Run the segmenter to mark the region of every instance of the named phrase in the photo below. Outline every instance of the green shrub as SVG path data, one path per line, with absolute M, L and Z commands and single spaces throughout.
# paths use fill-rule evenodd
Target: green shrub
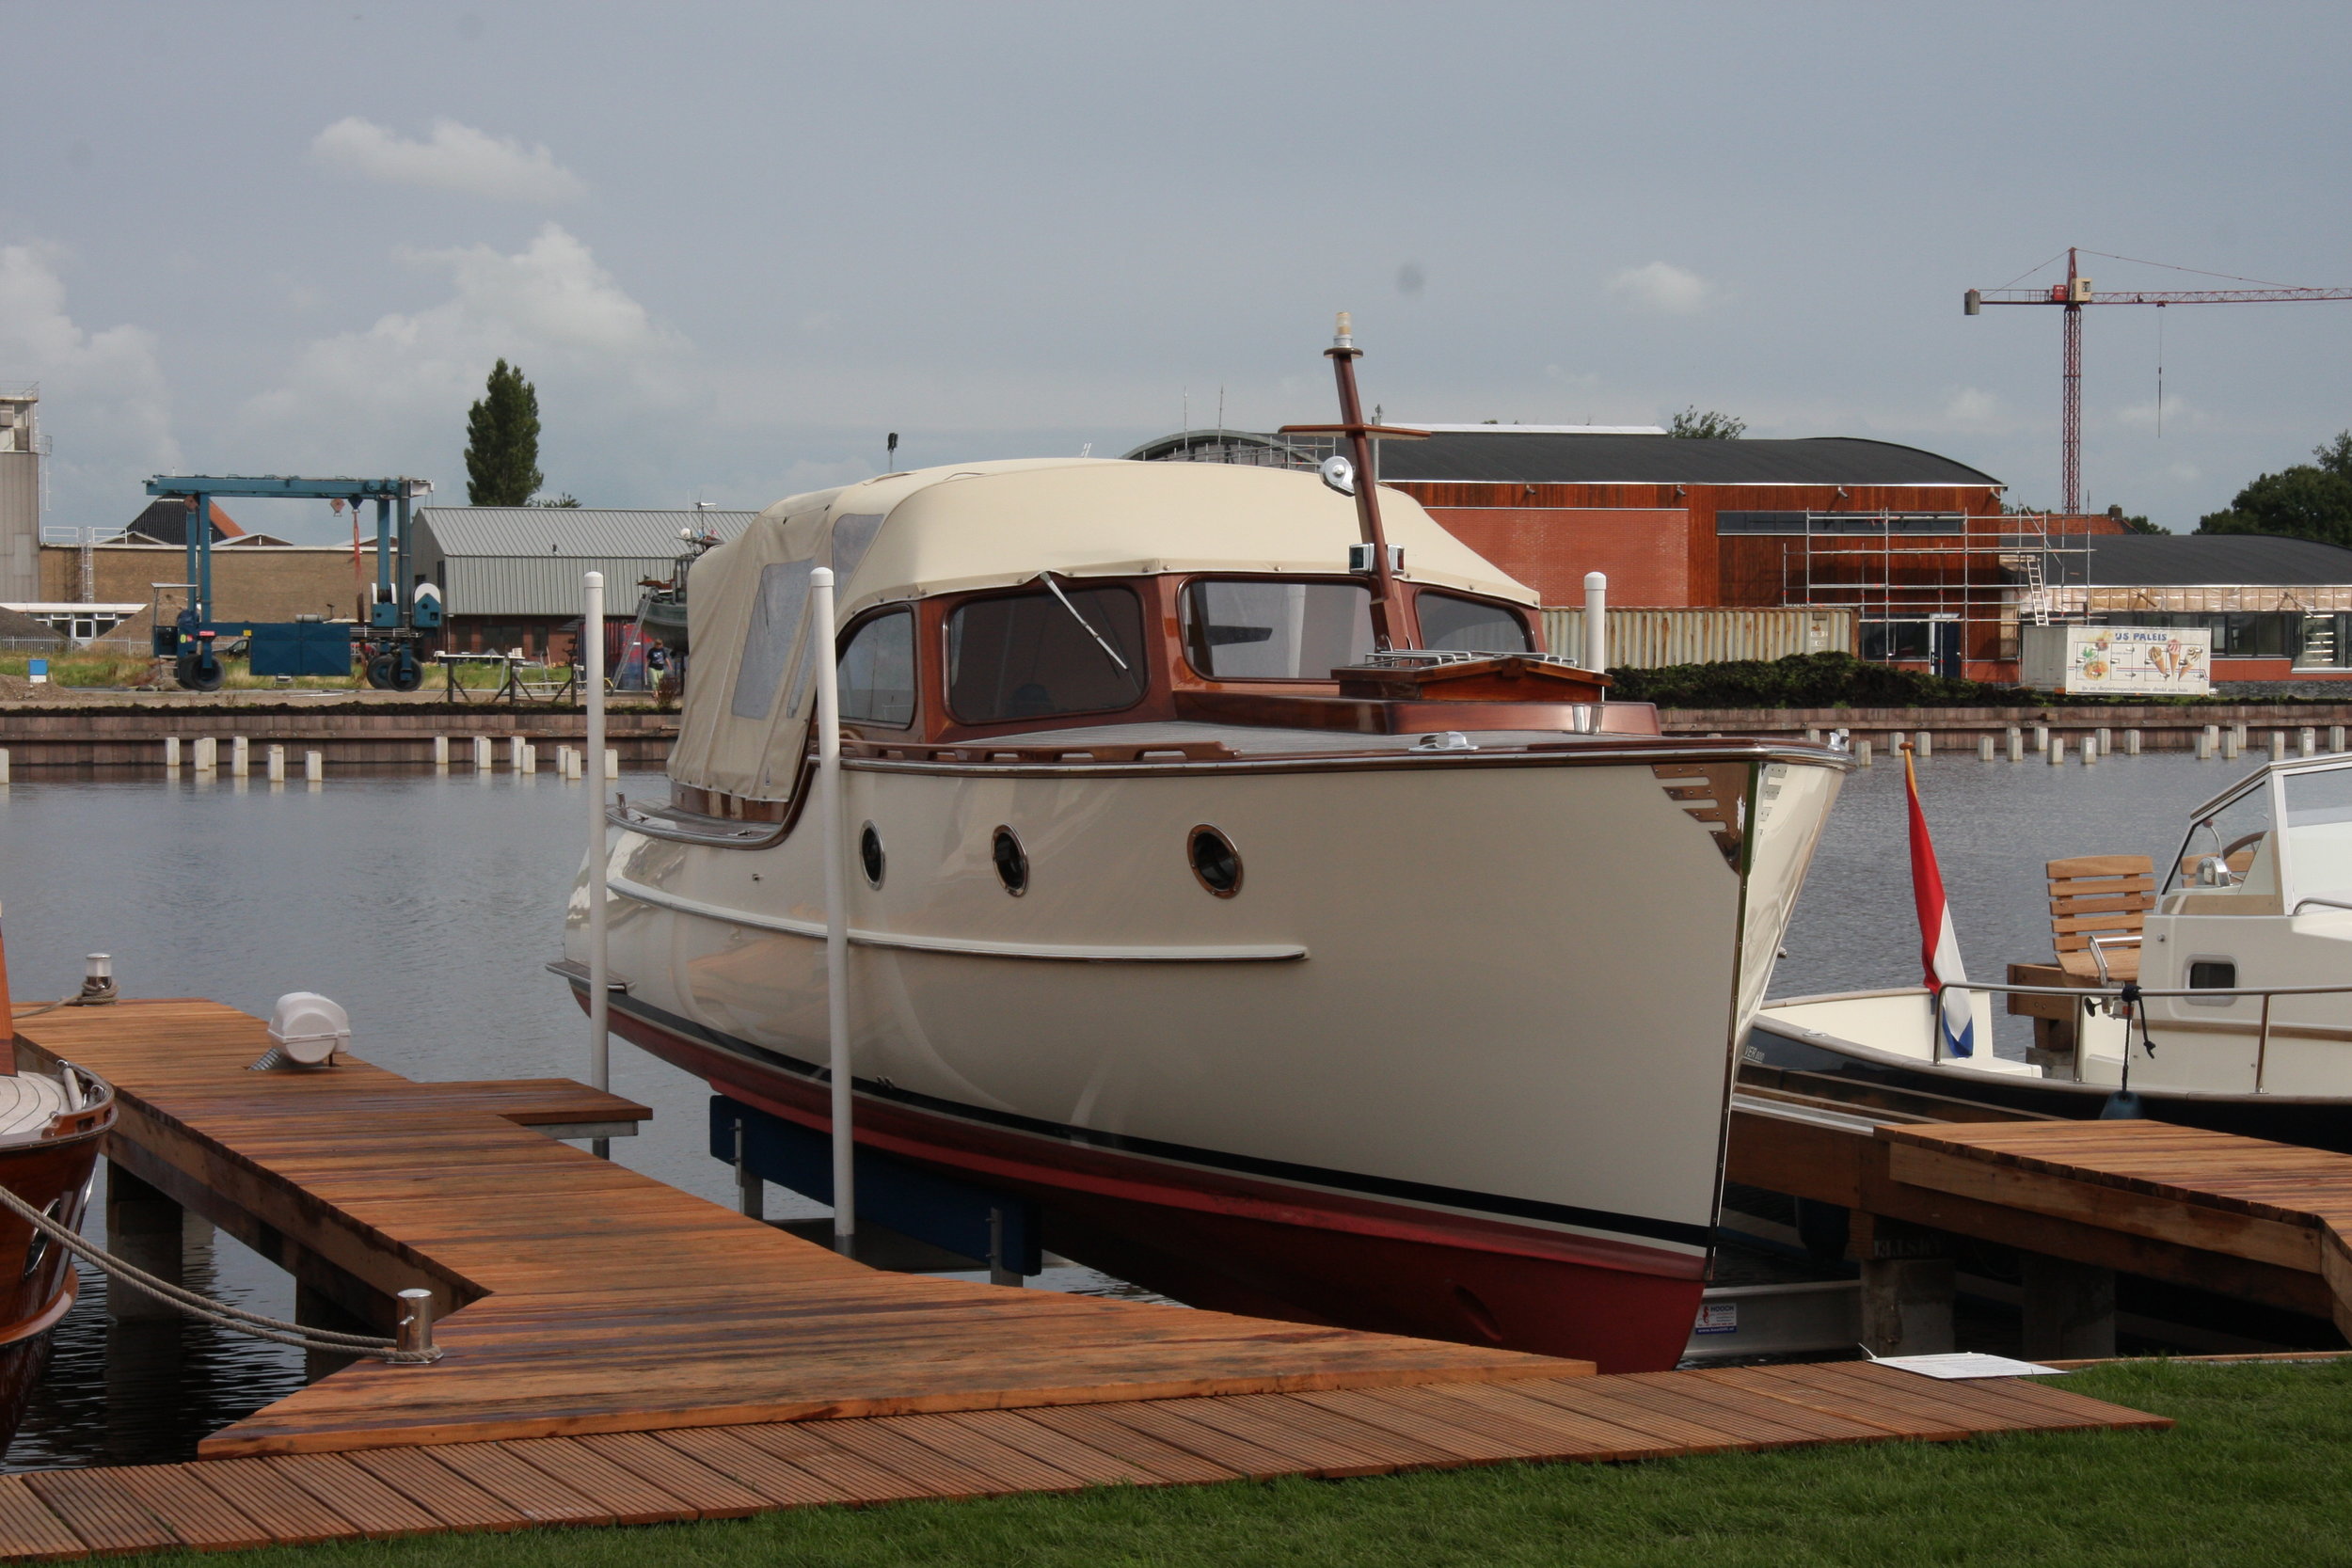
M 1776 660 L 1741 660 L 1643 669 L 1612 669 L 1612 698 L 1677 708 L 2008 706 L 2035 701 L 2034 694 L 2021 688 L 1940 677 L 1891 665 L 1866 661 L 1841 652 L 1790 655 Z

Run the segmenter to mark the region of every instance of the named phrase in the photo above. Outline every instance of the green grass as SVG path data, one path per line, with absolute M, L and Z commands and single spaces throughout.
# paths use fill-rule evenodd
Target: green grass
M 169 691 L 178 689 L 170 673 L 146 655 L 107 655 L 84 652 L 47 656 L 51 690 L 134 689 L 144 685 Z M 233 657 L 223 658 L 224 689 L 289 689 L 275 677 L 251 675 L 246 658 Z M 468 662 L 455 665 L 457 685 L 469 689 L 495 689 L 501 684 L 504 672 L 492 665 Z M 357 672 L 348 677 L 301 676 L 290 683 L 293 689 L 367 689 L 363 676 Z M 33 655 L 0 656 L 0 674 L 25 676 Z M 426 685 L 438 689 L 446 685 L 448 675 L 441 665 L 428 664 Z
M 2312 1366 L 2142 1365 L 2096 1369 L 2064 1381 L 2071 1388 L 2178 1419 L 2171 1433 L 2055 1434 L 1741 1454 L 1621 1465 L 1514 1465 L 1351 1481 L 1096 1491 L 973 1503 L 805 1510 L 733 1522 L 600 1530 L 548 1530 L 270 1550 L 239 1559 L 254 1568 L 533 1568 L 540 1564 L 725 1568 L 803 1564 L 848 1568 L 961 1563 L 1081 1568 L 1285 1565 L 1318 1568 L 1444 1568 L 1516 1564 L 1645 1565 L 1740 1568 L 1752 1564 L 2181 1565 L 2352 1563 L 2352 1364 Z

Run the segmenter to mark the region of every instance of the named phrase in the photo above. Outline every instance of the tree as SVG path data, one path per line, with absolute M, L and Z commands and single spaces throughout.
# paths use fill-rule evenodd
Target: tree
M 1691 405 L 1673 417 L 1667 433 L 1672 436 L 1689 438 L 1730 439 L 1739 438 L 1747 427 L 1745 420 L 1713 410 L 1701 411 Z
M 2238 492 L 2230 508 L 2202 516 L 2198 532 L 2206 533 L 2261 533 L 2306 538 L 2352 547 L 2352 431 L 2346 431 L 2313 450 L 2314 463 L 2293 466 L 2279 472 L 2261 475 Z
M 517 368 L 511 368 L 501 357 L 488 375 L 485 396 L 471 405 L 469 420 L 469 443 L 466 454 L 469 503 L 478 506 L 526 506 L 545 480 L 536 464 L 540 421 L 535 390 Z
M 566 491 L 552 499 L 535 499 L 528 503 L 534 507 L 559 509 L 578 509 L 582 504 Z
M 2122 526 L 2125 531 L 2145 534 L 2163 534 L 2170 531 L 2153 524 L 2145 515 L 2125 515 L 2120 505 L 2111 505 L 2107 510 L 2107 517 Z

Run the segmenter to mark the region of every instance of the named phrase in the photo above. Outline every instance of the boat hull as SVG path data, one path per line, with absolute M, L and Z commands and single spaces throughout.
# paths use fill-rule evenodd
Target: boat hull
M 1711 1250 L 1736 1037 L 1757 999 L 1842 763 L 1718 747 L 1694 765 L 1655 745 L 1562 755 L 1116 769 L 853 768 L 844 772 L 848 824 L 873 823 L 889 849 L 882 887 L 850 874 L 850 987 L 860 1143 L 1040 1203 L 1052 1249 L 1193 1304 L 1590 1358 L 1611 1370 L 1670 1367 L 1687 1339 Z M 825 997 L 813 834 L 798 830 L 755 851 L 624 834 L 609 865 L 615 1026 L 628 1037 L 749 1103 L 816 1127 L 824 1123 Z M 1185 836 L 1204 822 L 1227 834 L 1245 866 L 1238 896 L 1214 897 L 1184 863 Z M 988 849 L 998 826 L 1016 832 L 1030 863 L 1027 888 L 1009 898 Z M 584 959 L 582 892 L 567 955 Z

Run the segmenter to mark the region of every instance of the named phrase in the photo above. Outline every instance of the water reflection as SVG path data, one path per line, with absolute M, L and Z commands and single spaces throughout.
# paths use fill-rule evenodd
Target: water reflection
M 564 986 L 545 973 L 584 827 L 582 786 L 551 776 L 465 771 L 338 781 L 320 788 L 248 790 L 226 776 L 21 783 L 0 790 L 0 895 L 5 895 L 10 975 L 19 1000 L 67 996 L 77 988 L 82 954 L 111 951 L 126 995 L 205 995 L 262 1015 L 283 991 L 321 990 L 349 1007 L 358 1053 L 418 1079 L 586 1075 L 585 1028 Z M 2185 813 L 2247 768 L 2151 756 L 2060 768 L 1940 757 L 1922 766 L 1924 793 L 1971 973 L 1997 979 L 2006 961 L 2044 957 L 2050 948 L 2041 863 L 2066 854 L 2170 851 Z M 52 1370 L 8 1460 L 8 1469 L 187 1458 L 201 1436 L 300 1386 L 300 1353 L 194 1324 L 108 1326 L 103 1279 L 86 1274 L 83 1300 L 59 1326 Z M 1912 983 L 1919 962 L 1902 825 L 1900 768 L 1883 766 L 1853 777 L 1836 813 L 1789 937 L 1777 994 Z M 656 1109 L 644 1136 L 613 1142 L 619 1162 L 713 1201 L 732 1201 L 730 1174 L 704 1149 L 706 1085 L 631 1049 L 613 1053 L 613 1088 Z M 251 1309 L 291 1318 L 294 1292 L 289 1276 L 224 1235 L 190 1254 L 189 1282 Z M 1041 1285 L 1104 1294 L 1141 1294 L 1087 1269 L 1050 1270 Z M 811 1217 L 823 1210 L 771 1189 L 771 1217 Z M 630 795 L 662 789 L 649 775 L 621 782 Z

